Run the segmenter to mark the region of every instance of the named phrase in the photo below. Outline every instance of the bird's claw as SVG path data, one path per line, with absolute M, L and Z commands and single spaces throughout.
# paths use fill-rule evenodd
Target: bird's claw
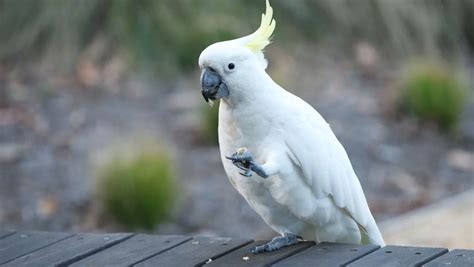
M 242 151 L 236 151 L 238 152 L 234 152 L 230 157 L 228 156 L 226 156 L 226 158 L 233 161 L 233 163 L 236 162 L 240 162 L 246 166 L 247 166 L 254 162 L 252 154 L 250 152 L 246 151 L 240 152 Z
M 265 252 L 270 252 L 275 251 L 283 247 L 290 246 L 298 243 L 301 238 L 291 233 L 286 233 L 282 236 L 276 237 L 266 244 L 258 245 L 252 248 L 251 251 L 253 254 L 257 254 Z
M 230 156 L 226 156 L 227 159 L 232 161 L 233 164 L 240 169 L 244 171 L 245 172 L 240 172 L 241 175 L 247 177 L 251 177 L 252 175 L 251 165 L 255 163 L 254 162 L 252 154 L 244 149 L 242 148 L 237 150 L 238 151 L 234 153 Z
M 244 172 L 240 172 L 241 175 L 246 177 L 250 177 L 252 176 L 252 172 L 254 172 L 258 175 L 263 178 L 267 178 L 268 176 L 264 169 L 259 165 L 255 163 L 252 154 L 248 152 L 246 148 L 240 148 L 236 150 L 238 151 L 229 156 L 226 156 L 227 159 L 232 161 L 233 164 L 241 170 L 245 171 Z
M 252 176 L 251 169 L 247 167 L 244 166 L 242 162 L 236 161 L 234 162 L 233 160 L 233 164 L 240 169 L 244 171 L 245 172 L 240 172 L 241 175 L 246 177 L 250 177 Z
M 251 249 L 251 253 L 256 254 L 258 254 L 264 252 L 269 252 L 272 250 L 269 250 L 269 246 L 266 244 L 262 245 L 256 246 L 252 248 Z
M 251 170 L 245 170 L 245 172 L 240 172 L 238 173 L 245 177 L 251 177 L 252 175 L 252 174 Z

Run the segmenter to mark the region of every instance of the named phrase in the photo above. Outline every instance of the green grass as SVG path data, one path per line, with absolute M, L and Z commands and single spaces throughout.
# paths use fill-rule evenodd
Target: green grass
M 467 97 L 467 89 L 463 80 L 459 74 L 445 66 L 426 63 L 420 63 L 409 67 L 402 80 L 404 91 L 403 100 L 402 104 L 405 110 L 413 114 L 422 121 L 428 121 L 437 123 L 443 129 L 450 131 L 455 130 L 465 106 Z
M 169 158 L 163 151 L 155 150 L 146 150 L 141 152 L 133 153 L 135 156 L 128 158 L 115 157 L 101 167 L 99 173 L 99 198 L 106 214 L 112 218 L 119 224 L 130 230 L 139 229 L 151 230 L 158 224 L 169 218 L 177 200 L 176 191 L 177 193 L 176 175 Z

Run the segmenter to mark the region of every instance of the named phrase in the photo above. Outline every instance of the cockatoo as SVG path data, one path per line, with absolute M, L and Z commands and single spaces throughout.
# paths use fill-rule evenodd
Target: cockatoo
M 384 241 L 369 208 L 361 186 L 345 150 L 332 131 L 329 125 L 315 109 L 303 100 L 280 87 L 266 72 L 267 62 L 264 57 L 263 50 L 270 42 L 276 23 L 273 18 L 273 9 L 266 0 L 266 12 L 262 16 L 261 25 L 253 34 L 237 39 L 215 43 L 203 50 L 199 58 L 199 65 L 202 71 L 201 80 L 201 91 L 205 101 L 220 100 L 218 133 L 221 157 L 225 171 L 231 183 L 248 203 L 279 236 L 267 243 L 253 248 L 252 253 L 258 253 L 271 251 L 294 244 L 302 240 L 313 240 L 317 242 L 333 242 L 384 245 Z

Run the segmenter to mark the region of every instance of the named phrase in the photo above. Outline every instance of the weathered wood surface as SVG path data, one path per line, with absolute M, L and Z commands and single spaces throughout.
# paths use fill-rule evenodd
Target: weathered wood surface
M 206 237 L 164 236 L 126 233 L 112 234 L 52 233 L 33 231 L 14 231 L 0 230 L 0 266 L 184 266 L 273 266 L 280 267 L 289 266 L 293 267 L 304 266 L 439 266 L 474 266 L 474 250 L 457 249 L 452 251 L 442 248 L 434 248 L 391 246 L 386 247 L 324 243 L 316 245 L 312 242 L 304 242 L 273 252 L 254 255 L 250 252 L 250 248 L 266 241 L 256 241 L 241 239 Z
M 274 265 L 275 267 L 292 266 L 297 267 L 310 266 L 317 262 L 317 266 L 325 266 L 330 267 L 335 266 L 346 265 L 380 248 L 374 245 L 363 246 L 347 244 L 322 243 L 311 247 L 302 252 L 281 261 Z
M 225 255 L 253 241 L 250 240 L 223 238 L 196 237 L 179 246 L 173 248 L 163 253 L 159 254 L 140 263 L 136 266 L 191 266 L 204 264 L 210 260 L 215 259 L 223 255 Z
M 348 265 L 348 266 L 353 267 L 380 266 L 420 266 L 425 263 L 449 251 L 444 248 L 428 248 L 416 247 L 394 246 L 386 246 L 382 248 Z
M 4 230 L 0 230 L 0 239 L 13 234 L 16 232 L 14 231 Z
M 470 267 L 474 266 L 474 250 L 455 249 L 427 263 L 422 266 L 433 267 L 449 266 L 466 267 Z
M 275 252 L 263 253 L 255 255 L 250 252 L 251 248 L 257 245 L 263 244 L 267 241 L 258 241 L 249 244 L 241 248 L 215 260 L 207 264 L 205 264 L 210 266 L 243 266 L 247 265 L 252 266 L 269 266 L 277 262 L 301 251 L 308 248 L 315 244 L 312 242 L 304 242 L 291 246 L 283 248 Z
M 130 266 L 167 250 L 173 247 L 177 246 L 190 239 L 189 237 L 181 236 L 160 236 L 137 234 L 131 238 L 106 250 L 100 252 L 74 264 L 72 266 Z
M 21 257 L 8 263 L 11 266 L 49 266 L 66 265 L 79 260 L 114 245 L 130 236 L 130 234 L 76 234 L 67 238 Z
M 0 265 L 22 256 L 28 254 L 71 236 L 71 234 L 65 233 L 54 233 L 38 232 L 17 232 L 4 238 L 0 239 Z

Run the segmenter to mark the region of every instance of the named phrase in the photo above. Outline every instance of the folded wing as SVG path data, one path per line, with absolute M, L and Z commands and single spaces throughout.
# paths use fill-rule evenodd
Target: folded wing
M 291 124 L 292 131 L 285 131 L 284 139 L 287 144 L 292 161 L 301 172 L 305 182 L 311 189 L 316 198 L 321 198 L 327 196 L 331 198 L 336 206 L 348 212 L 347 213 L 358 225 L 362 235 L 362 242 L 383 245 L 385 245 L 383 239 L 370 211 L 360 183 L 353 169 L 350 161 L 345 150 L 333 133 L 329 126 L 321 116 L 310 106 L 304 103 L 299 109 L 298 115 L 291 120 Z

